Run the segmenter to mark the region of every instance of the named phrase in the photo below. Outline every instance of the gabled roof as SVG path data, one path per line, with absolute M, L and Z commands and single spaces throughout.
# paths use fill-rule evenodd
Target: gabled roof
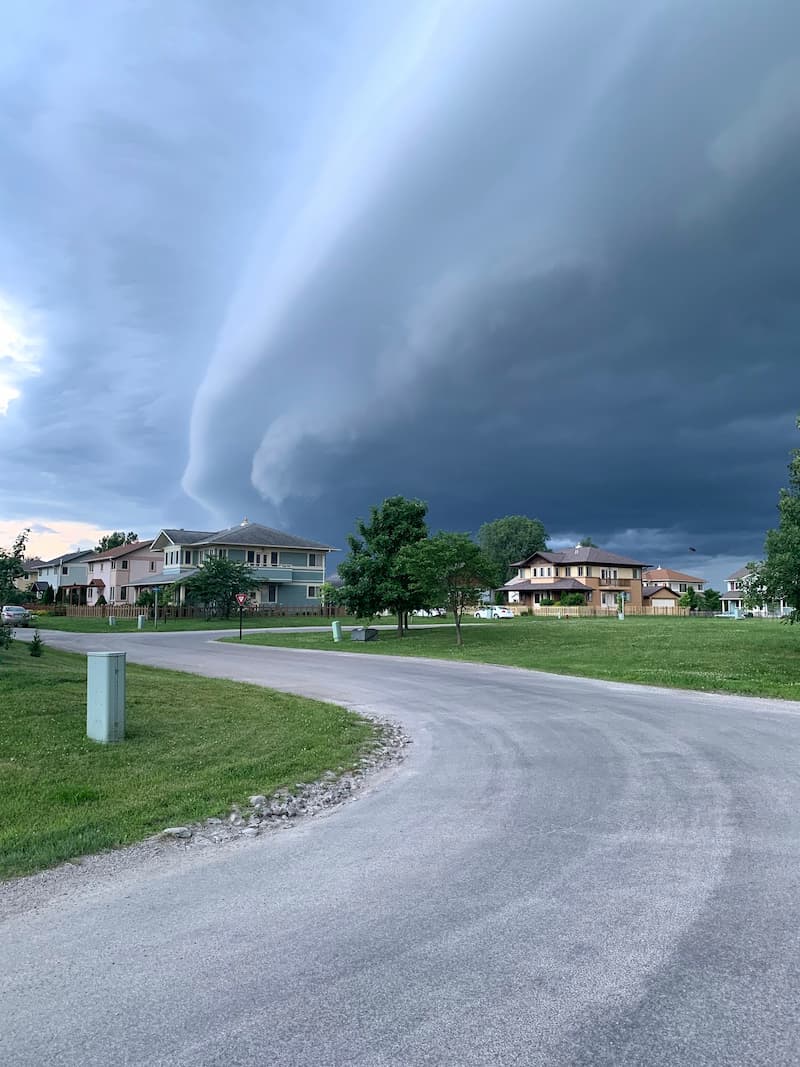
M 204 540 L 195 542 L 199 545 L 235 545 L 265 547 L 307 549 L 325 551 L 335 551 L 332 546 L 290 534 L 260 524 L 246 522 L 208 535 Z
M 94 555 L 94 549 L 86 549 L 56 557 L 40 564 L 40 569 L 52 566 L 60 566 Z
M 747 564 L 737 570 L 727 577 L 726 581 L 737 580 L 747 577 L 751 573 L 751 569 Z
M 27 574 L 37 570 L 41 567 L 45 565 L 43 561 L 40 558 L 36 557 L 24 561 L 23 564 L 24 572 Z
M 93 554 L 90 561 L 93 562 L 119 558 L 144 549 L 150 549 L 151 543 L 148 539 L 131 543 Z
M 167 542 L 176 545 L 184 545 L 193 544 L 204 540 L 212 535 L 212 531 L 206 531 L 186 530 L 182 528 L 166 528 L 161 530 L 152 543 L 151 547 L 158 549 L 164 548 Z
M 700 583 L 705 583 L 705 579 L 685 574 L 681 572 L 665 568 L 660 567 L 644 571 L 643 578 L 647 581 L 655 583 L 674 581 Z
M 643 586 L 642 594 L 643 598 L 649 598 L 662 591 L 668 592 L 674 596 L 679 595 L 668 585 L 662 583 L 660 584 L 653 584 Z
M 550 580 L 532 582 L 526 579 L 513 579 L 501 588 L 516 591 L 534 591 L 538 592 L 559 591 L 573 591 L 585 593 L 592 591 L 591 587 L 574 578 L 554 578 Z
M 647 568 L 649 564 L 613 553 L 602 548 L 594 547 L 576 546 L 575 548 L 557 551 L 537 551 L 525 559 L 510 565 L 519 567 L 527 565 L 536 558 L 541 558 L 550 563 L 561 565 L 565 565 L 585 563 L 592 564 L 608 564 L 620 566 L 631 566 Z

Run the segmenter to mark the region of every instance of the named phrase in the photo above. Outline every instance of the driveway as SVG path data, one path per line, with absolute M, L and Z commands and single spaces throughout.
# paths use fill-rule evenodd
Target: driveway
M 0 927 L 0 1062 L 17 1065 L 398 1065 L 797 1064 L 800 1058 L 800 704 L 642 688 L 478 665 L 213 644 L 206 632 L 163 635 L 44 635 L 54 647 L 127 649 L 130 660 L 260 683 L 381 713 L 402 722 L 414 740 L 405 764 L 366 795 L 325 818 L 232 848 L 181 854 L 161 861 L 76 871 L 53 897 L 32 879 L 28 908 L 10 908 Z

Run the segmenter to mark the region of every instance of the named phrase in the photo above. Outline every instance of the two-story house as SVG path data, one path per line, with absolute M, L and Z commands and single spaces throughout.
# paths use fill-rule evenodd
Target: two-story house
M 561 551 L 542 551 L 511 565 L 518 569 L 518 575 L 502 587 L 507 591 L 509 604 L 533 609 L 545 602 L 558 604 L 565 593 L 581 593 L 587 606 L 610 609 L 616 607 L 619 595 L 634 608 L 642 608 L 642 575 L 648 564 L 613 553 L 601 548 L 577 545 L 573 548 Z
M 722 612 L 729 614 L 740 614 L 746 610 L 751 611 L 756 615 L 765 617 L 788 614 L 791 610 L 784 600 L 771 604 L 764 604 L 756 606 L 749 606 L 745 604 L 745 583 L 751 569 L 746 565 L 733 572 L 726 580 L 726 590 L 721 594 Z
M 700 578 L 667 568 L 660 567 L 647 570 L 642 574 L 645 583 L 652 586 L 664 586 L 681 595 L 693 588 L 698 594 L 704 592 L 705 580 Z
M 86 561 L 88 576 L 86 595 L 87 605 L 96 605 L 102 596 L 108 605 L 134 603 L 138 597 L 137 588 L 143 580 L 157 578 L 162 564 L 162 554 L 152 550 L 150 541 L 138 541 L 91 555 Z
M 248 565 L 253 575 L 253 586 L 248 592 L 256 605 L 282 607 L 310 607 L 319 605 L 321 588 L 325 580 L 327 554 L 336 549 L 316 541 L 277 530 L 245 519 L 241 524 L 217 532 L 163 529 L 152 543 L 152 549 L 163 555 L 162 582 L 153 584 L 174 584 L 178 590 L 175 598 L 179 603 L 185 600 L 184 582 L 195 573 L 200 565 L 209 557 L 221 557 Z
M 85 549 L 80 551 L 59 556 L 44 562 L 37 568 L 37 583 L 47 583 L 38 588 L 50 586 L 59 599 L 65 598 L 75 603 L 86 604 L 87 576 L 86 560 L 94 554 L 94 549 Z

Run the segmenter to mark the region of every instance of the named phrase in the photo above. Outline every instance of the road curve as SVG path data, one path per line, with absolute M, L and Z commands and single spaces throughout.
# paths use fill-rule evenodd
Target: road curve
M 206 632 L 163 635 L 46 635 L 49 644 L 76 649 L 126 649 L 130 660 L 265 684 L 374 711 L 401 721 L 415 740 L 405 765 L 378 788 L 333 815 L 241 846 L 118 871 L 85 887 L 80 873 L 55 900 L 32 891 L 33 908 L 10 911 L 0 924 L 0 1062 L 21 1065 L 397 1065 L 786 1065 L 800 1063 L 800 704 L 633 687 L 480 665 L 214 644 Z

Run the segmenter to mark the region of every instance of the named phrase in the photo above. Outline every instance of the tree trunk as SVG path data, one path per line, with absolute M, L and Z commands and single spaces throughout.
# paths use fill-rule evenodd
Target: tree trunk
M 463 647 L 463 641 L 461 627 L 462 617 L 462 613 L 460 612 L 454 614 L 456 630 L 457 647 Z
M 397 634 L 398 638 L 402 639 L 404 635 L 403 618 L 403 612 L 398 608 L 396 612 L 397 616 Z

